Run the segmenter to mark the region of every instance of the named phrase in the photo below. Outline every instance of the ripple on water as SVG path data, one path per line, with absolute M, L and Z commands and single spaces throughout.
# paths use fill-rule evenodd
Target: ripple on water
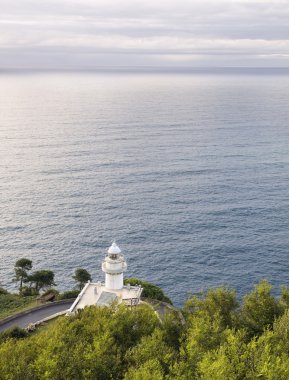
M 0 282 L 15 290 L 12 280 L 14 262 L 21 257 L 32 258 L 35 268 L 49 268 L 55 271 L 57 284 L 61 290 L 74 286 L 72 274 L 76 267 L 86 267 L 95 279 L 103 278 L 100 265 L 105 249 L 116 238 L 128 259 L 128 276 L 137 276 L 162 286 L 176 304 L 180 305 L 189 294 L 224 284 L 236 288 L 241 295 L 266 276 L 276 287 L 289 281 L 288 189 L 289 177 L 288 125 L 289 111 L 287 106 L 289 79 L 287 75 L 250 75 L 250 81 L 244 81 L 245 74 L 236 74 L 232 83 L 232 76 L 204 74 L 167 75 L 130 74 L 108 75 L 104 73 L 78 74 L 43 73 L 36 75 L 0 75 L 1 148 L 0 153 L 0 215 Z M 274 87 L 274 99 L 270 94 Z

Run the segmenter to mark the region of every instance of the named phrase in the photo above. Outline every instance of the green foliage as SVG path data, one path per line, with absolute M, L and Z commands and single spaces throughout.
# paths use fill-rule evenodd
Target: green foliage
M 193 372 L 196 370 L 198 362 L 200 361 L 205 353 L 218 347 L 226 340 L 226 331 L 223 326 L 222 320 L 218 314 L 210 315 L 203 311 L 201 311 L 196 315 L 192 316 L 188 322 L 187 331 L 182 347 L 181 357 L 185 362 L 189 363 L 190 367 Z
M 215 288 L 207 291 L 199 296 L 194 296 L 189 299 L 186 303 L 184 309 L 185 314 L 191 316 L 198 315 L 198 313 L 202 312 L 211 317 L 217 316 L 220 320 L 223 327 L 231 327 L 235 323 L 236 317 L 236 312 L 238 304 L 235 291 L 231 289 L 223 288 Z
M 4 295 L 8 294 L 8 291 L 5 289 L 1 287 L 0 288 L 0 295 Z
M 24 286 L 22 288 L 21 295 L 25 297 L 31 296 L 35 296 L 39 294 L 38 293 L 35 288 Z
M 48 270 L 38 270 L 40 271 L 36 271 L 29 276 L 28 275 L 27 281 L 30 282 L 31 287 L 33 286 L 37 294 L 41 289 L 46 288 L 50 286 L 55 286 L 54 279 L 54 274 L 52 271 Z
M 124 284 L 129 284 L 135 286 L 135 285 L 139 285 L 143 287 L 142 297 L 149 298 L 165 302 L 171 304 L 172 304 L 172 302 L 164 293 L 162 289 L 157 286 L 145 281 L 137 279 L 138 278 L 128 278 L 124 280 Z
M 10 339 L 0 345 L 0 366 L 1 370 L 0 375 L 0 379 L 6 380 L 10 379 L 17 380 L 33 380 L 37 379 L 34 369 L 32 368 L 32 364 L 37 354 L 37 350 L 35 346 L 35 343 L 32 339 L 28 338 L 15 341 L 15 339 Z
M 280 305 L 285 309 L 288 309 L 289 307 L 289 290 L 286 286 L 282 286 L 281 289 Z
M 24 258 L 17 260 L 14 267 L 15 275 L 14 281 L 20 282 L 19 283 L 19 290 L 20 294 L 22 292 L 23 282 L 25 282 L 27 280 L 28 276 L 28 270 L 29 272 L 32 268 L 32 261 L 28 259 Z
M 21 268 L 25 270 L 31 270 L 32 268 L 32 261 L 30 259 L 22 258 L 18 260 L 17 260 L 15 264 L 15 268 Z
M 124 380 L 153 380 L 151 379 L 158 380 L 162 380 L 164 379 L 164 375 L 160 363 L 155 359 L 151 359 L 147 361 L 137 369 L 133 368 L 130 368 L 128 372 L 125 375 Z
M 181 351 L 181 361 L 176 370 L 180 377 L 182 377 L 183 372 L 193 374 L 197 371 L 198 364 L 206 353 L 217 348 L 226 341 L 227 335 L 227 329 L 235 325 L 237 320 L 236 316 L 238 304 L 236 299 L 236 295 L 233 290 L 225 288 L 218 288 L 210 290 L 198 296 L 191 297 L 186 303 L 184 307 L 184 312 L 187 322 L 186 334 L 183 340 Z
M 28 336 L 28 334 L 25 330 L 20 328 L 16 326 L 17 327 L 13 327 L 1 333 L 0 334 L 0 343 L 12 338 L 15 339 L 20 339 L 24 338 Z
M 2 319 L 9 316 L 21 311 L 27 308 L 36 306 L 36 301 L 35 297 L 23 297 L 17 294 L 12 294 L 8 293 L 6 294 L 0 294 L 0 319 Z
M 278 347 L 281 351 L 288 354 L 289 356 L 289 310 L 287 309 L 282 316 L 282 317 L 276 320 L 273 325 L 274 337 L 274 346 Z
M 143 337 L 138 345 L 127 351 L 126 355 L 126 359 L 129 365 L 130 370 L 126 378 L 131 378 L 132 368 L 137 373 L 140 369 L 142 374 L 145 367 L 150 363 L 150 364 L 154 363 L 154 367 L 159 373 L 168 375 L 171 363 L 177 358 L 177 352 L 173 348 L 166 344 L 165 339 L 165 335 L 163 329 L 159 328 L 154 331 L 152 335 Z
M 76 298 L 78 296 L 79 292 L 79 290 L 69 290 L 71 291 L 67 291 L 59 294 L 57 298 L 58 300 L 71 299 Z
M 236 333 L 234 331 L 226 330 L 226 339 L 223 344 L 218 347 L 214 350 L 208 350 L 204 355 L 202 359 L 198 364 L 198 371 L 200 379 L 210 379 L 214 380 L 225 379 L 244 379 L 248 370 L 249 351 L 248 351 L 245 339 L 246 334 L 242 329 Z
M 85 269 L 81 268 L 79 268 L 75 270 L 75 273 L 73 277 L 76 282 L 78 287 L 80 291 L 88 281 L 91 281 L 91 276 L 89 272 Z
M 283 290 L 279 300 L 271 295 L 271 286 L 263 281 L 245 297 L 242 304 L 238 305 L 234 291 L 224 288 L 215 289 L 189 299 L 184 307 L 185 325 L 177 311 L 172 310 L 160 320 L 151 306 L 144 304 L 132 309 L 122 306 L 117 306 L 97 308 L 92 306 L 79 311 L 74 317 L 62 317 L 27 337 L 21 330 L 7 333 L 0 340 L 0 379 L 55 380 L 77 379 L 94 380 L 152 380 L 253 380 L 257 379 L 270 380 L 289 380 L 289 311 L 287 299 L 287 289 Z
M 282 314 L 282 306 L 278 300 L 273 297 L 271 293 L 272 287 L 267 281 L 264 280 L 259 283 L 251 293 L 245 296 L 241 310 L 240 316 L 242 325 L 247 329 L 251 336 L 261 334 L 265 328 L 271 328 L 275 319 Z
M 128 308 L 122 307 L 115 309 L 90 307 L 80 311 L 75 317 L 63 317 L 43 330 L 23 340 L 9 340 L 0 345 L 0 379 L 53 379 L 57 380 L 78 379 L 98 379 L 102 380 L 111 379 L 122 379 L 126 370 L 125 353 L 141 342 L 142 338 L 151 334 L 159 325 L 159 321 L 149 306 L 144 305 L 132 311 Z
M 129 313 L 127 307 L 123 306 L 118 308 L 116 312 L 117 318 L 112 322 L 114 331 L 113 336 L 115 341 L 119 346 L 122 353 L 125 354 L 128 349 L 136 344 L 141 338 L 143 336 L 150 334 L 159 323 L 158 319 L 149 306 L 145 305 L 140 307 Z M 123 323 L 118 323 L 120 319 Z
M 19 293 L 24 296 L 30 296 L 34 295 L 39 294 L 39 291 L 50 286 L 55 286 L 54 279 L 54 273 L 49 270 L 42 270 L 36 271 L 30 275 L 28 273 L 32 268 L 32 261 L 25 258 L 23 258 L 16 261 L 14 269 L 15 271 L 15 277 L 13 280 L 19 282 Z M 30 283 L 30 286 L 28 288 L 27 286 L 23 287 L 23 283 Z
M 163 319 L 162 322 L 162 328 L 164 331 L 163 339 L 166 344 L 170 347 L 177 351 L 178 351 L 180 347 L 180 343 L 183 331 L 183 326 L 182 321 L 178 312 L 176 311 L 170 311 L 172 312 L 166 314 Z

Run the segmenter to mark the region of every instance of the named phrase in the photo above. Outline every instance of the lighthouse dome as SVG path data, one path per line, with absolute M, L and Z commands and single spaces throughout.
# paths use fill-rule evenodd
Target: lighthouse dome
M 110 246 L 110 248 L 108 250 L 108 254 L 119 254 L 121 253 L 121 249 L 119 248 L 115 242 Z

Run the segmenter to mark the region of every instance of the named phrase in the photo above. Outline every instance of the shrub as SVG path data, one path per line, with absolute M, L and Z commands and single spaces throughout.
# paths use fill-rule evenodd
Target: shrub
M 33 296 L 38 294 L 35 290 L 34 288 L 26 287 L 22 287 L 21 295 L 25 297 L 29 296 Z
M 244 297 L 243 304 L 240 313 L 240 317 L 242 325 L 250 332 L 252 336 L 261 334 L 263 330 L 267 328 L 271 329 L 273 324 L 274 320 L 280 316 L 284 310 L 277 299 L 272 295 L 272 285 L 267 282 L 266 280 L 262 280 L 259 284 L 257 284 L 252 292 L 248 294 Z
M 92 280 L 90 273 L 85 269 L 81 268 L 79 268 L 75 270 L 75 273 L 73 277 L 76 282 L 77 282 L 77 286 L 79 289 L 80 290 L 84 287 L 87 282 Z
M 59 294 L 57 298 L 58 300 L 71 299 L 76 298 L 78 296 L 79 292 L 79 290 L 69 290 L 71 291 L 67 291 Z
M 172 304 L 172 301 L 166 296 L 161 288 L 148 282 L 134 278 L 128 278 L 124 280 L 124 284 L 136 285 L 140 285 L 143 289 L 142 296 L 143 297 L 149 298 L 165 302 L 171 304 Z
M 0 295 L 3 294 L 5 295 L 8 294 L 8 291 L 5 289 L 1 287 L 0 288 Z
M 6 341 L 7 340 L 11 338 L 16 339 L 22 339 L 26 337 L 27 337 L 28 333 L 23 329 L 17 326 L 13 327 L 11 327 L 11 328 L 1 333 L 0 334 L 0 342 Z

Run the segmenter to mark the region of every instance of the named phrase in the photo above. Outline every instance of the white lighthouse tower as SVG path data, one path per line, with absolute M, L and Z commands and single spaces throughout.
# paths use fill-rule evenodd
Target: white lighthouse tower
M 121 253 L 120 248 L 114 242 L 109 249 L 105 258 L 102 264 L 102 270 L 105 274 L 105 287 L 110 290 L 119 290 L 123 288 L 123 272 L 127 270 L 127 264 L 124 257 Z

